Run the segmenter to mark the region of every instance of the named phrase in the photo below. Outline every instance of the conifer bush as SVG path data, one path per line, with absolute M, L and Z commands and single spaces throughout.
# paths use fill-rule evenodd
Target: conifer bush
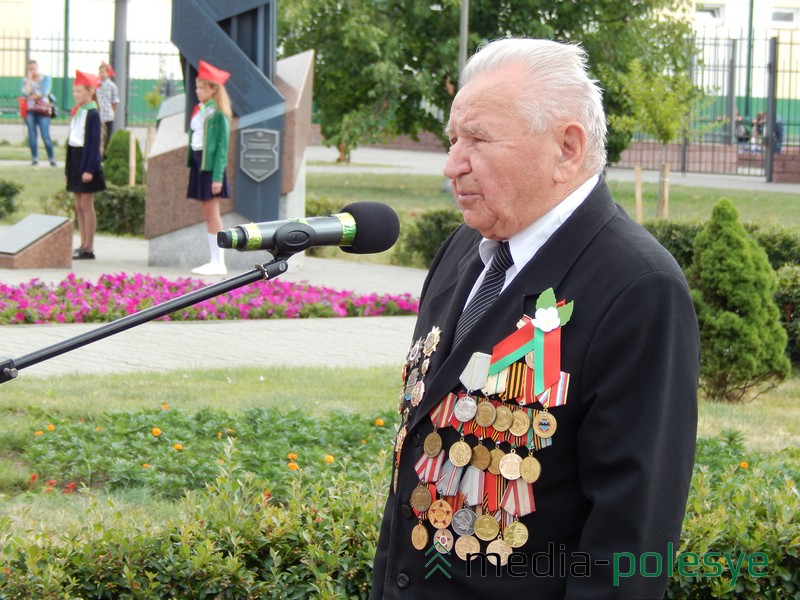
M 724 198 L 714 207 L 711 218 L 695 239 L 693 261 L 687 273 L 698 318 L 701 340 L 700 386 L 710 400 L 739 401 L 750 398 L 783 380 L 790 373 L 790 363 L 785 354 L 787 336 L 780 324 L 778 307 L 775 302 L 776 278 L 765 252 L 747 233 L 738 220 L 738 213 L 730 201 Z
M 118 186 L 127 186 L 129 182 L 129 140 L 130 132 L 126 130 L 118 130 L 113 133 L 108 145 L 103 165 L 104 174 L 106 182 Z M 143 159 L 139 144 L 137 139 L 135 146 L 136 177 L 135 181 L 138 186 L 143 183 Z

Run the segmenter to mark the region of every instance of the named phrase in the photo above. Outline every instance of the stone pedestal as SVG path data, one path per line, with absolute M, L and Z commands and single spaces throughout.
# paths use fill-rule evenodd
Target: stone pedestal
M 148 263 L 153 266 L 177 266 L 191 268 L 209 261 L 209 254 L 206 229 L 199 201 L 186 199 L 189 170 L 187 163 L 188 134 L 184 129 L 184 97 L 174 97 L 162 108 L 154 141 L 148 159 L 145 222 L 145 236 L 149 241 Z M 305 216 L 305 150 L 310 136 L 314 52 L 308 51 L 277 62 L 276 86 L 285 99 L 285 129 L 282 143 L 280 172 L 272 176 L 280 178 L 279 220 Z M 240 157 L 238 119 L 234 117 L 231 127 L 227 172 L 231 197 L 220 202 L 224 228 L 250 222 L 254 219 L 235 213 L 233 199 L 236 193 L 237 163 Z M 268 252 L 240 252 L 226 249 L 226 263 L 229 273 L 252 268 L 254 264 L 272 260 Z M 292 262 L 297 263 L 301 257 L 296 257 Z
M 35 214 L 27 217 L 0 233 L 0 268 L 23 269 L 52 268 L 72 268 L 72 225 L 69 219 L 59 216 Z

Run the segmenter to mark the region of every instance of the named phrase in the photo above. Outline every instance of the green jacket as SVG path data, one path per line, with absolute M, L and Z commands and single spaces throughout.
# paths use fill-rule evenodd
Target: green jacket
M 200 170 L 212 172 L 212 181 L 222 181 L 227 163 L 230 127 L 229 118 L 217 108 L 213 113 L 204 123 L 204 144 Z M 192 166 L 191 129 L 189 133 L 188 157 L 187 166 Z M 207 106 L 215 106 L 212 100 L 207 103 Z

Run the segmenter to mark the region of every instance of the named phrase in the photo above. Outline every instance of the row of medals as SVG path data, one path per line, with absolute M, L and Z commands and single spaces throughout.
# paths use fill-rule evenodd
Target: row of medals
M 494 555 L 499 556 L 501 565 L 505 565 L 513 550 L 524 545 L 529 537 L 528 528 L 517 519 L 504 527 L 501 535 L 500 522 L 491 514 L 478 515 L 472 508 L 464 507 L 455 511 L 445 499 L 434 500 L 427 486 L 420 483 L 411 494 L 410 505 L 420 513 L 420 519 L 412 530 L 411 539 L 416 550 L 424 550 L 430 542 L 428 531 L 422 520 L 427 518 L 435 528 L 433 544 L 439 553 L 447 554 L 455 547 L 456 554 L 463 560 L 475 558 L 480 551 L 479 539 L 488 542 L 487 550 L 488 558 L 494 564 Z M 515 436 L 525 436 L 533 426 L 535 434 L 542 438 L 552 437 L 556 429 L 556 420 L 548 410 L 537 413 L 532 422 L 525 410 L 513 410 L 504 403 L 496 407 L 483 397 L 479 402 L 473 395 L 467 394 L 459 397 L 454 407 L 454 414 L 460 422 L 467 423 L 474 419 L 476 424 L 482 427 L 492 427 L 500 433 L 507 431 Z M 482 440 L 472 448 L 463 437 L 449 448 L 449 461 L 456 467 L 472 466 L 512 481 L 520 478 L 531 484 L 539 478 L 542 469 L 539 461 L 531 454 L 523 458 L 513 449 L 508 454 L 497 446 L 491 451 L 482 444 Z M 409 414 L 406 401 L 416 408 L 424 394 L 424 378 L 427 373 L 431 356 L 438 346 L 441 330 L 435 326 L 425 337 L 412 344 L 403 369 L 404 386 L 400 393 L 398 410 L 403 416 L 404 423 L 398 436 L 397 451 L 401 447 Z M 442 438 L 435 429 L 426 436 L 423 445 L 425 454 L 433 459 L 442 450 Z M 455 540 L 450 525 L 459 537 Z
M 454 512 L 449 502 L 444 499 L 434 500 L 427 486 L 419 484 L 412 493 L 410 503 L 420 514 L 420 519 L 411 532 L 412 545 L 419 550 L 424 550 L 429 544 L 428 531 L 422 521 L 426 517 L 435 529 L 433 542 L 439 553 L 449 553 L 454 547 L 458 557 L 465 561 L 476 556 L 480 551 L 480 539 L 488 543 L 486 551 L 491 562 L 495 562 L 494 554 L 498 555 L 501 565 L 505 566 L 511 553 L 526 543 L 529 536 L 528 528 L 517 519 L 504 527 L 501 536 L 500 525 L 494 515 L 486 513 L 479 516 L 472 508 L 464 507 Z M 472 420 L 480 427 L 493 427 L 496 431 L 522 437 L 533 427 L 536 434 L 543 438 L 551 437 L 556 431 L 556 419 L 547 411 L 538 412 L 533 423 L 525 410 L 512 410 L 504 404 L 497 406 L 485 399 L 477 400 L 471 395 L 460 396 L 454 407 L 454 414 L 459 421 L 466 423 Z M 472 466 L 480 470 L 503 476 L 508 481 L 521 479 L 531 484 L 538 480 L 541 473 L 541 463 L 531 454 L 522 458 L 513 447 L 508 454 L 498 447 L 488 451 L 480 438 L 478 444 L 472 447 L 462 438 L 449 448 L 448 457 L 454 467 Z M 426 436 L 423 445 L 425 455 L 436 458 L 442 448 L 442 438 L 435 429 Z M 546 428 L 538 427 L 544 421 L 548 422 Z M 454 539 L 450 526 L 459 538 Z

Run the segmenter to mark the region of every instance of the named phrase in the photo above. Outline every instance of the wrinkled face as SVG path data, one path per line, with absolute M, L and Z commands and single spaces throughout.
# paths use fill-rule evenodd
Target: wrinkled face
M 451 180 L 455 198 L 467 225 L 477 230 L 487 239 L 502 240 L 510 238 L 546 213 L 560 201 L 555 192 L 555 173 L 562 152 L 555 132 L 531 132 L 517 105 L 520 83 L 524 77 L 524 70 L 519 65 L 508 65 L 494 71 L 477 75 L 459 91 L 452 105 L 448 128 L 451 146 L 444 170 L 445 176 Z
M 82 105 L 86 104 L 92 100 L 94 94 L 94 90 L 84 85 L 74 85 L 72 91 L 73 97 L 77 105 Z
M 204 80 L 198 79 L 196 82 L 196 94 L 200 103 L 204 103 L 213 97 L 214 89 L 213 84 L 210 83 Z

